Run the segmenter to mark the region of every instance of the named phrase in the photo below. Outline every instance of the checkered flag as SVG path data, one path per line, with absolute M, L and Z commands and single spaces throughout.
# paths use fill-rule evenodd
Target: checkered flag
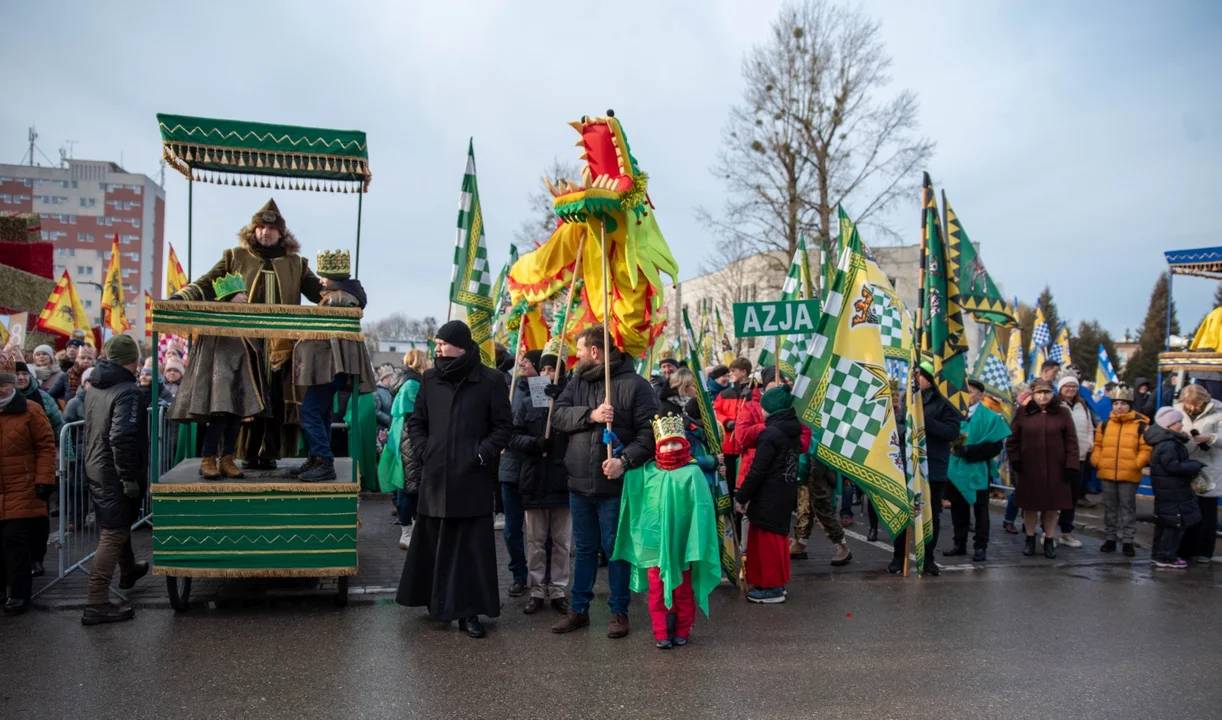
M 820 415 L 821 436 L 820 443 L 833 452 L 858 464 L 864 464 L 873 445 L 876 441 L 890 410 L 890 388 L 885 368 L 873 367 L 842 357 L 836 357 L 830 369 L 830 376 Z
M 886 363 L 887 373 L 888 377 L 897 383 L 897 388 L 902 392 L 906 391 L 908 386 L 909 361 L 897 359 L 887 358 Z
M 985 360 L 979 379 L 987 386 L 1007 392 L 1013 392 L 1009 373 L 1004 362 L 994 355 L 990 355 Z
M 489 266 L 484 227 L 476 177 L 473 142 L 469 146 L 461 190 L 451 288 L 451 301 L 472 310 L 490 311 L 495 307 L 492 293 L 494 282 Z
M 902 304 L 891 293 L 890 289 L 873 285 L 875 296 L 874 311 L 879 319 L 879 327 L 881 339 L 885 354 L 889 357 L 901 357 L 907 355 L 904 340 L 904 321 Z
M 1035 319 L 1032 334 L 1032 345 L 1033 349 L 1044 348 L 1048 346 L 1052 340 L 1051 334 L 1049 329 L 1041 306 L 1038 303 L 1035 310 Z

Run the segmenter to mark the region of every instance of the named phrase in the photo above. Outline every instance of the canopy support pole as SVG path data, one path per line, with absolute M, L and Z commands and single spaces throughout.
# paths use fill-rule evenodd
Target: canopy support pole
M 358 213 L 356 235 L 355 257 L 352 277 L 355 278 L 359 277 L 360 241 L 364 191 L 363 186 L 358 191 Z

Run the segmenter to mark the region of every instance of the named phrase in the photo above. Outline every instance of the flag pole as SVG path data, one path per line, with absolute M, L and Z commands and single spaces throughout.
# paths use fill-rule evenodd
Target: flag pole
M 605 228 L 605 217 L 600 223 L 600 231 L 602 263 L 604 315 L 603 329 L 604 341 L 604 404 L 610 405 L 611 399 L 611 377 L 609 361 L 610 341 L 609 325 L 611 318 L 609 276 L 609 250 L 606 243 Z M 613 459 L 613 448 L 609 442 L 607 446 L 607 460 Z M 611 433 L 612 427 L 612 422 L 606 422 L 606 430 Z
M 915 340 L 917 347 L 916 361 L 918 366 L 910 376 L 910 382 L 915 380 L 919 382 L 920 369 L 919 365 L 924 352 L 927 339 L 927 323 L 925 317 L 927 298 L 926 288 L 928 264 L 928 229 L 925 191 L 923 188 L 922 197 L 920 258 L 919 277 L 919 295 L 917 324 L 919 329 L 918 336 Z M 905 534 L 905 547 L 903 567 L 903 577 L 908 577 L 910 570 L 910 559 L 916 524 L 915 505 L 909 509 L 913 517 Z
M 514 366 L 511 375 L 511 383 L 509 395 L 509 401 L 512 408 L 519 377 L 520 364 L 518 354 L 521 347 L 523 338 L 522 325 L 520 324 L 517 336 L 515 339 L 513 351 Z M 520 323 L 524 321 L 525 313 L 524 313 Z
M 564 311 L 562 326 L 558 328 L 560 338 L 557 359 L 556 374 L 562 370 L 560 364 L 562 360 L 567 361 L 567 347 L 565 337 L 565 332 L 572 311 L 579 267 L 581 267 L 582 257 L 586 234 L 583 233 L 578 246 Z M 555 399 L 549 398 L 548 414 L 545 429 L 545 439 L 550 439 L 550 435 Z M 556 384 L 553 378 L 552 384 Z

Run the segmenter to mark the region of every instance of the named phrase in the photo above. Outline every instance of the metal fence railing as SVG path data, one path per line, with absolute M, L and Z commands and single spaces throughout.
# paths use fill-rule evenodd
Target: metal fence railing
M 35 597 L 46 591 L 77 570 L 88 570 L 87 565 L 95 555 L 100 532 L 93 509 L 85 467 L 84 420 L 65 424 L 61 430 L 57 461 L 58 485 L 58 513 L 52 515 L 52 522 L 58 521 L 49 536 L 48 545 L 53 544 L 58 557 L 57 570 L 49 581 L 34 591 Z M 165 411 L 158 413 L 160 447 L 158 468 L 150 467 L 147 480 L 151 483 L 172 466 L 176 441 L 176 425 L 167 421 Z M 151 500 L 149 493 L 145 492 L 139 514 L 132 526 L 133 530 L 152 523 Z

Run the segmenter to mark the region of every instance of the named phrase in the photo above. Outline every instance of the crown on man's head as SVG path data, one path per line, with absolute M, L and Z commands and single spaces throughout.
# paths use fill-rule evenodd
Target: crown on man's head
M 670 413 L 665 416 L 656 416 L 650 421 L 652 426 L 656 444 L 660 444 L 668 440 L 675 439 L 685 440 L 686 438 L 684 427 L 684 423 L 681 417 L 672 413 Z
M 346 275 L 350 274 L 350 255 L 347 250 L 333 251 L 322 250 L 317 253 L 317 261 L 318 273 L 325 275 Z
M 217 301 L 223 300 L 235 294 L 247 291 L 243 277 L 238 272 L 233 272 L 213 281 L 213 288 Z

